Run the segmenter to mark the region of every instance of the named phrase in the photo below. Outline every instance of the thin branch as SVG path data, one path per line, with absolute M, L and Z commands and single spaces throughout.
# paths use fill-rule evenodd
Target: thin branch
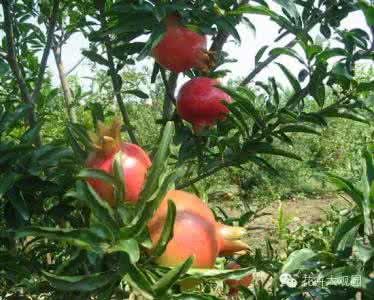
M 230 35 L 227 31 L 220 30 L 222 31 L 219 31 L 212 44 L 209 51 L 214 52 L 220 52 L 222 49 L 227 40 Z M 250 1 L 248 0 L 242 0 L 238 5 L 237 3 L 237 7 L 243 5 L 247 4 Z
M 240 84 L 240 86 L 244 86 L 246 85 L 259 73 L 273 61 L 281 55 L 282 54 L 274 54 L 276 55 L 271 55 L 264 61 L 256 66 L 254 70 L 250 72 L 247 76 Z M 315 19 L 305 26 L 304 33 L 308 33 L 315 25 L 329 13 L 329 9 L 327 9 L 321 16 L 320 18 L 316 19 Z M 284 46 L 284 48 L 290 48 L 294 47 L 297 43 L 297 38 L 294 38 L 294 39 Z M 282 33 L 276 40 L 280 38 L 280 36 L 284 35 L 284 33 Z
M 132 142 L 133 143 L 138 144 L 133 128 L 131 125 L 129 116 L 121 94 L 121 85 L 119 81 L 118 80 L 118 75 L 115 68 L 113 55 L 112 54 L 112 48 L 109 42 L 105 43 L 106 48 L 107 56 L 109 64 L 109 70 L 116 99 L 120 109 L 124 123 L 125 123 L 126 129 Z
M 31 97 L 31 102 L 34 103 L 39 97 L 43 81 L 47 63 L 52 44 L 55 28 L 59 10 L 59 6 L 60 0 L 54 0 L 53 3 L 52 12 L 50 17 L 49 26 L 47 32 L 47 38 L 46 45 L 44 49 L 41 61 L 38 75 L 34 90 Z
M 83 56 L 74 66 L 65 73 L 65 76 L 67 76 L 73 72 L 73 71 L 87 58 Z
M 132 125 L 131 126 L 129 115 L 121 94 L 121 82 L 119 82 L 119 76 L 117 73 L 112 52 L 112 47 L 109 38 L 107 38 L 104 44 L 106 49 L 109 71 L 112 82 L 114 93 L 120 110 L 122 115 L 123 122 L 125 123 L 125 127 L 128 134 L 132 143 L 138 144 Z M 101 7 L 100 12 L 100 19 L 102 26 L 105 26 L 106 22 L 103 10 Z
M 31 95 L 29 91 L 26 83 L 23 76 L 18 63 L 15 49 L 14 38 L 13 23 L 11 18 L 10 5 L 9 0 L 1 0 L 3 8 L 4 20 L 4 29 L 6 37 L 7 47 L 7 56 L 6 58 L 15 77 L 18 85 L 20 89 L 23 100 L 27 103 L 31 103 Z M 34 124 L 34 120 L 30 120 Z
M 232 166 L 232 162 L 228 161 L 224 162 L 222 162 L 204 173 L 201 174 L 191 179 L 176 185 L 176 189 L 182 189 L 187 187 L 201 180 L 206 178 L 223 169 L 227 167 L 228 167 Z
M 171 72 L 168 79 L 167 77 L 166 79 L 166 75 L 164 70 L 161 70 L 161 75 L 165 88 L 164 102 L 163 113 L 163 118 L 166 122 L 166 120 L 170 120 L 172 117 L 173 111 L 173 107 L 176 103 L 176 98 L 175 100 L 174 93 L 176 88 L 178 76 L 178 74 Z

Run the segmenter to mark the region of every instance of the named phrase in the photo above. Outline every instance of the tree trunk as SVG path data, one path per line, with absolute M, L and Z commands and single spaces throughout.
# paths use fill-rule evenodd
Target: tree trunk
M 64 99 L 65 109 L 68 117 L 71 122 L 76 123 L 77 120 L 76 113 L 73 107 L 72 108 L 73 99 L 68 81 L 67 80 L 65 72 L 63 63 L 61 57 L 61 46 L 54 46 L 53 49 L 55 60 L 59 75 L 60 80 L 64 95 Z

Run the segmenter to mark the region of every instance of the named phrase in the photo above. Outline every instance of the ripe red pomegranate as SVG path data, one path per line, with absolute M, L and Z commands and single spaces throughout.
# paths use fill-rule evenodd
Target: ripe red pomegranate
M 113 160 L 118 152 L 122 152 L 122 165 L 125 181 L 125 191 L 124 200 L 130 202 L 136 202 L 143 187 L 146 177 L 148 168 L 151 166 L 151 160 L 143 149 L 134 144 L 121 142 L 120 133 L 121 122 L 116 118 L 110 127 L 106 127 L 101 123 L 98 124 L 98 134 L 91 134 L 91 137 L 95 151 L 90 154 L 86 163 L 86 167 L 96 169 L 102 170 L 108 173 L 112 173 Z M 113 186 L 98 179 L 89 178 L 88 181 L 95 191 L 112 206 L 116 204 L 114 199 Z
M 218 80 L 204 77 L 196 77 L 184 84 L 179 92 L 177 99 L 177 111 L 181 118 L 189 122 L 193 125 L 195 132 L 199 132 L 204 126 L 212 126 L 216 121 L 224 119 L 229 111 L 227 107 L 221 101 L 225 101 L 230 104 L 232 101 L 231 97 L 220 89 L 215 86 L 219 84 Z
M 236 295 L 239 291 L 238 286 L 248 287 L 251 283 L 253 279 L 253 277 L 251 273 L 250 275 L 246 276 L 243 278 L 239 280 L 235 280 L 229 279 L 224 282 L 230 287 L 228 295 L 232 296 Z M 226 267 L 226 269 L 240 269 L 241 267 L 238 263 L 234 262 L 230 262 Z
M 165 251 L 161 256 L 157 258 L 157 263 L 163 266 L 175 266 L 181 264 L 192 255 L 196 256 L 192 267 L 199 268 L 213 268 L 217 257 L 222 252 L 227 252 L 226 247 L 232 249 L 231 244 L 237 245 L 231 254 L 237 251 L 248 250 L 248 245 L 239 240 L 245 233 L 245 229 L 238 227 L 232 227 L 217 223 L 212 212 L 206 204 L 193 194 L 177 190 L 173 190 L 168 192 L 155 214 L 148 224 L 148 228 L 150 233 L 153 244 L 156 244 L 161 235 L 167 213 L 167 203 L 169 199 L 175 203 L 177 211 L 174 227 L 174 234 Z
M 152 49 L 152 53 L 156 61 L 162 66 L 167 69 L 177 73 L 186 71 L 192 68 L 196 68 L 206 72 L 212 65 L 212 59 L 211 55 L 207 50 L 207 39 L 206 37 L 179 24 L 179 17 L 176 15 L 171 15 L 166 20 L 166 33 L 158 44 Z

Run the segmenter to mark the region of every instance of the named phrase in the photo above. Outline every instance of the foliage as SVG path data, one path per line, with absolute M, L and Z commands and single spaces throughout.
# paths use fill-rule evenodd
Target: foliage
M 313 271 L 325 277 L 339 273 L 361 275 L 364 281 L 358 290 L 371 297 L 374 292 L 371 278 L 374 231 L 372 222 L 373 174 L 372 147 L 364 150 L 365 168 L 360 186 L 336 175 L 329 175 L 329 179 L 353 199 L 355 206 L 338 225 L 331 245 L 320 245 L 318 237 L 309 242 L 307 233 L 302 243 L 290 240 L 286 262 L 269 241 L 266 248 L 239 257 L 241 270 L 224 270 L 218 260 L 216 269 L 204 270 L 191 268 L 193 257 L 173 269 L 156 266 L 146 250 L 152 247 L 146 225 L 168 190 L 189 188 L 204 195 L 212 191 L 203 186 L 208 182 L 215 189 L 219 181 L 215 175 L 220 171 L 221 181 L 227 184 L 227 177 L 240 186 L 241 196 L 246 200 L 253 186 L 264 180 L 273 180 L 274 174 L 283 175 L 304 158 L 311 168 L 326 171 L 339 168 L 325 153 L 335 155 L 337 151 L 331 137 L 345 136 L 346 120 L 369 124 L 373 113 L 368 100 L 374 82 L 357 76 L 357 66 L 361 61 L 373 59 L 372 44 L 369 33 L 362 29 L 341 30 L 340 23 L 352 12 L 362 9 L 371 27 L 373 6 L 362 1 L 334 0 L 308 1 L 219 0 L 191 1 L 127 1 L 2 0 L 0 62 L 0 214 L 0 298 L 36 296 L 57 299 L 218 299 L 209 285 L 228 279 L 239 279 L 256 270 L 266 272 L 273 285 L 268 289 L 259 279 L 253 290 L 242 288 L 243 297 L 259 299 L 304 299 L 305 292 L 325 300 L 340 295 L 353 298 L 358 288 L 288 288 L 279 284 L 278 277 L 284 271 L 298 278 Z M 237 27 L 242 22 L 255 29 L 250 16 L 256 13 L 268 17 L 280 30 L 276 43 L 291 35 L 293 40 L 283 47 L 265 45 L 255 57 L 256 66 L 242 81 L 219 87 L 233 97 L 228 118 L 198 135 L 175 112 L 175 87 L 179 75 L 170 73 L 155 63 L 151 74 L 135 71 L 129 67 L 146 58 L 165 32 L 165 16 L 179 12 L 182 23 L 190 29 L 211 35 L 213 42 L 210 50 L 216 54 L 216 64 L 207 75 L 193 69 L 184 75 L 190 77 L 203 76 L 218 77 L 226 74 L 221 67 L 234 58 L 221 50 L 229 38 L 241 42 Z M 134 205 L 121 202 L 113 209 L 85 182 L 86 177 L 99 178 L 113 185 L 117 199 L 123 199 L 124 181 L 120 166 L 121 157 L 117 157 L 113 165 L 113 174 L 85 169 L 85 162 L 92 148 L 88 132 L 96 126 L 96 121 L 110 119 L 117 113 L 121 115 L 129 141 L 146 147 L 152 155 L 153 164 L 139 201 Z M 91 43 L 83 53 L 97 69 L 91 91 L 83 91 L 78 82 L 71 81 L 73 101 L 51 84 L 46 68 L 50 50 L 60 46 L 76 32 L 83 34 Z M 291 91 L 284 94 L 276 77 L 264 82 L 253 82 L 255 76 L 282 55 L 290 56 L 304 66 L 300 74 L 294 74 L 284 65 L 275 62 L 288 80 Z M 160 255 L 171 237 L 176 208 L 169 201 L 168 214 L 162 237 L 154 253 Z M 349 154 L 361 147 L 361 140 L 352 134 L 346 161 L 352 164 L 353 177 L 357 176 L 356 161 Z M 246 203 L 246 211 L 237 219 L 223 218 L 228 223 L 248 224 L 258 213 Z M 321 45 L 310 32 L 316 25 L 327 41 L 337 40 L 337 46 L 333 48 L 328 43 Z M 184 280 L 198 280 L 206 289 L 183 290 Z M 286 220 L 279 218 L 280 239 L 287 239 Z M 71 107 L 77 108 L 78 122 L 73 121 Z M 340 175 L 351 173 L 342 166 Z M 297 138 L 306 141 L 308 150 Z M 257 176 L 259 172 L 272 175 Z M 292 50 L 297 45 L 302 51 Z M 333 130 L 335 125 L 344 130 Z

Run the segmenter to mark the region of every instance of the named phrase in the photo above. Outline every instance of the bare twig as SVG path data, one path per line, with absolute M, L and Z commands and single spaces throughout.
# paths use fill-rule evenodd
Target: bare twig
M 86 57 L 83 56 L 74 66 L 65 73 L 65 76 L 67 76 L 73 72 L 85 59 Z
M 124 103 L 121 93 L 121 83 L 119 80 L 114 61 L 114 58 L 112 52 L 112 47 L 109 39 L 107 38 L 105 42 L 105 46 L 107 55 L 109 71 L 113 87 L 114 93 L 122 115 L 123 121 L 125 123 L 125 127 L 128 134 L 132 143 L 138 144 L 133 128 L 131 124 L 127 109 Z M 105 26 L 106 22 L 103 10 L 103 8 L 100 8 L 100 19 L 102 26 Z
M 55 60 L 59 75 L 60 80 L 64 95 L 65 106 L 66 112 L 68 117 L 71 122 L 75 123 L 77 120 L 76 114 L 74 108 L 72 107 L 73 99 L 68 80 L 67 82 L 66 74 L 64 71 L 64 67 L 63 62 L 61 56 L 61 45 L 54 45 L 52 49 L 54 54 Z
M 38 75 L 34 90 L 31 96 L 31 102 L 34 103 L 38 98 L 39 97 L 45 72 L 49 54 L 51 49 L 54 34 L 59 10 L 59 6 L 60 0 L 54 0 L 53 3 L 52 11 L 51 15 L 49 19 L 49 24 L 47 32 L 47 38 L 46 45 L 44 49 L 41 61 Z

